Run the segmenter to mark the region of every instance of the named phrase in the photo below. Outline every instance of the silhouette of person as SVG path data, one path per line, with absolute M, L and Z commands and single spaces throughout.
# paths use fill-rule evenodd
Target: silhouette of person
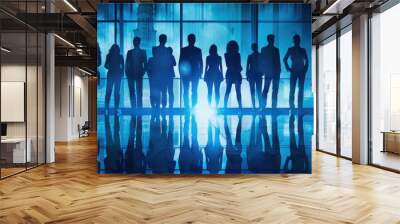
M 154 62 L 153 70 L 154 68 L 153 75 L 153 85 L 154 95 L 155 107 L 158 108 L 161 106 L 162 97 L 162 93 L 164 88 L 164 83 L 166 82 L 168 75 L 167 75 L 169 67 L 168 66 L 169 60 L 169 56 L 168 58 L 169 51 L 167 47 L 166 48 L 167 37 L 164 33 L 159 36 L 159 45 L 152 48 L 153 56 L 153 64 Z
M 104 160 L 105 169 L 106 173 L 122 173 L 123 156 L 121 148 L 120 139 L 120 126 L 119 119 L 118 115 L 114 115 L 114 133 L 112 136 L 112 132 L 110 122 L 110 116 L 106 114 L 105 119 L 106 144 L 106 150 L 107 156 Z
M 213 140 L 213 130 L 212 125 L 210 120 L 208 123 L 208 136 L 207 143 L 204 150 L 205 152 L 207 168 L 211 175 L 212 174 L 216 174 L 222 169 L 222 165 L 223 147 L 221 146 L 220 137 L 220 128 L 218 127 L 215 128 L 215 136 Z
M 189 128 L 190 122 L 190 115 L 186 114 L 185 113 L 184 123 L 183 136 L 181 145 L 180 150 L 179 157 L 178 161 L 181 175 L 182 174 L 188 174 L 191 172 L 192 158 L 192 154 L 190 146 Z
M 231 91 L 232 85 L 235 84 L 237 100 L 239 105 L 239 108 L 242 108 L 241 91 L 241 84 L 242 78 L 241 73 L 242 69 L 241 62 L 241 57 L 239 53 L 239 46 L 237 42 L 232 40 L 228 42 L 225 55 L 225 60 L 227 69 L 226 74 L 226 81 L 227 85 L 225 95 L 224 102 L 224 106 L 226 109 L 228 102 L 229 96 Z
M 191 131 L 192 143 L 191 151 L 192 149 L 193 156 L 192 173 L 197 174 L 198 174 L 202 173 L 203 169 L 203 155 L 199 145 L 198 138 L 198 132 L 197 121 L 195 116 L 192 116 L 191 123 L 192 127 Z
M 165 160 L 164 160 L 162 151 L 163 151 L 160 146 L 161 140 L 161 123 L 160 116 L 158 115 L 152 115 L 151 118 L 150 122 L 149 135 L 149 150 L 147 153 L 147 157 L 148 161 L 147 162 L 149 166 L 149 167 L 153 173 L 161 173 L 165 172 L 164 165 Z
M 274 46 L 275 39 L 274 35 L 271 34 L 267 36 L 268 45 L 262 48 L 261 52 L 263 60 L 263 64 L 265 79 L 263 93 L 264 102 L 264 106 L 266 106 L 269 89 L 272 81 L 272 109 L 277 107 L 277 99 L 279 87 L 280 75 L 281 71 L 280 54 L 279 49 Z
M 174 56 L 173 55 L 173 49 L 170 47 L 168 47 L 168 53 L 165 57 L 165 60 L 169 60 L 166 66 L 168 67 L 167 71 L 167 75 L 165 78 L 165 83 L 163 79 L 162 86 L 162 107 L 165 108 L 167 104 L 167 92 L 168 94 L 168 100 L 169 108 L 173 108 L 174 99 L 173 84 L 173 83 L 175 76 L 174 66 L 176 66 L 176 61 Z
M 295 117 L 292 113 L 289 118 L 290 145 L 290 155 L 286 158 L 284 166 L 284 171 L 292 173 L 310 173 L 311 171 L 309 163 L 308 157 L 305 151 L 304 136 L 303 119 L 302 115 L 298 117 L 298 130 L 299 144 L 296 143 L 296 138 L 294 130 L 294 125 Z M 291 160 L 291 168 L 289 168 L 289 163 Z
M 249 144 L 247 148 L 247 160 L 249 172 L 250 171 L 254 173 L 264 173 L 266 170 L 266 162 L 264 152 L 262 145 L 262 132 L 264 127 L 261 124 L 262 120 L 260 117 L 259 123 L 260 124 L 256 125 L 256 115 L 252 115 L 252 122 L 250 132 L 250 137 Z
M 188 34 L 188 46 L 182 48 L 179 60 L 179 70 L 182 82 L 183 88 L 183 92 L 184 104 L 185 108 L 190 108 L 189 101 L 189 86 L 191 82 L 191 95 L 192 107 L 195 107 L 197 103 L 197 92 L 198 84 L 199 80 L 202 75 L 203 68 L 202 53 L 200 48 L 195 47 L 196 37 L 194 34 Z
M 130 122 L 130 131 L 129 135 L 127 148 L 125 154 L 125 171 L 128 173 L 145 173 L 146 169 L 146 158 L 143 151 L 142 136 L 142 116 L 132 116 Z
M 154 53 L 155 49 L 153 47 L 152 52 L 152 58 L 151 56 L 148 60 L 147 67 L 147 74 L 149 78 L 150 97 L 150 104 L 152 108 L 156 108 L 156 101 L 155 99 L 156 95 L 155 91 L 156 91 L 155 75 L 156 71 L 156 66 L 155 62 Z
M 293 40 L 294 46 L 289 48 L 283 60 L 286 68 L 286 70 L 290 72 L 290 83 L 289 104 L 291 109 L 294 109 L 294 97 L 297 80 L 299 85 L 298 94 L 298 99 L 297 108 L 303 108 L 304 88 L 305 76 L 308 70 L 308 66 L 309 64 L 306 49 L 301 47 L 300 44 L 301 40 L 300 36 L 297 34 L 293 36 Z M 291 61 L 291 67 L 288 63 L 288 59 L 292 60 Z
M 175 152 L 174 141 L 174 124 L 173 115 L 170 115 L 168 119 L 168 131 L 166 140 L 167 144 L 167 150 L 169 151 L 169 155 L 171 156 L 168 157 L 170 162 L 168 168 L 169 166 L 169 173 L 174 173 L 176 164 L 176 162 L 174 159 Z
M 267 168 L 266 171 L 272 173 L 280 173 L 281 156 L 280 151 L 280 144 L 278 132 L 277 121 L 277 117 L 274 113 L 272 116 L 272 144 L 271 144 L 267 130 L 265 117 L 262 118 L 262 122 L 260 122 L 261 126 L 260 129 L 263 130 L 264 134 L 264 138 L 266 143 L 265 146 L 265 156 Z
M 174 150 L 171 151 L 168 139 L 167 124 L 166 118 L 164 116 L 161 120 L 159 115 L 155 115 L 157 116 L 152 116 L 150 126 L 150 136 L 148 156 L 148 162 L 149 166 L 152 170 L 153 173 L 161 174 L 172 173 L 174 172 L 175 162 L 173 159 L 174 154 Z
M 211 106 L 212 98 L 212 94 L 213 88 L 214 86 L 215 97 L 215 101 L 216 107 L 218 107 L 220 98 L 220 85 L 223 79 L 222 58 L 218 54 L 217 47 L 215 44 L 211 45 L 209 50 L 209 54 L 206 59 L 205 73 L 204 77 L 204 81 L 206 82 L 208 90 L 208 102 Z
M 124 69 L 124 60 L 122 55 L 121 55 L 119 46 L 117 44 L 113 44 L 110 49 L 108 54 L 107 55 L 105 63 L 105 68 L 108 70 L 107 75 L 107 80 L 105 100 L 105 106 L 107 110 L 109 107 L 111 94 L 113 89 L 114 89 L 114 106 L 116 109 L 119 108 L 120 96 L 120 89 L 121 81 Z
M 138 107 L 141 108 L 143 104 L 143 98 L 142 100 L 143 92 L 143 77 L 146 71 L 147 67 L 147 58 L 146 51 L 140 48 L 140 44 L 141 40 L 139 37 L 134 37 L 133 42 L 134 48 L 128 51 L 125 64 L 125 73 L 127 77 L 130 96 L 131 107 L 134 108 Z
M 173 91 L 172 87 L 173 77 L 171 78 L 172 75 L 174 75 L 173 68 L 176 64 L 175 60 L 172 54 L 172 48 L 166 47 L 167 37 L 164 33 L 159 36 L 159 45 L 153 48 L 153 54 L 154 60 L 153 58 L 154 66 L 154 83 L 156 107 L 159 108 L 160 104 L 165 109 L 167 102 L 167 89 L 170 94 L 170 102 L 173 102 Z
M 164 170 L 164 173 L 173 173 L 174 171 L 176 162 L 174 160 L 174 153 L 175 151 L 172 144 L 173 144 L 172 138 L 173 130 L 173 123 L 172 118 L 170 115 L 168 125 L 169 126 L 167 129 L 167 121 L 166 116 L 162 116 L 161 129 L 161 142 L 159 143 L 159 147 L 163 156 L 163 161 L 159 161 L 163 164 L 165 163 L 163 170 Z
M 257 93 L 258 102 L 259 100 L 259 104 L 260 108 L 263 104 L 262 95 L 262 86 L 262 79 L 261 60 L 261 56 L 259 52 L 258 51 L 258 46 L 255 42 L 251 46 L 253 52 L 249 55 L 247 59 L 246 72 L 247 79 L 249 83 L 250 87 L 250 91 L 252 104 L 253 108 L 256 108 L 255 96 Z
M 186 114 L 184 124 L 184 130 L 183 139 L 179 156 L 179 162 L 180 172 L 183 174 L 195 174 L 202 173 L 203 155 L 200 149 L 197 134 L 197 122 L 195 116 L 189 117 L 191 116 Z M 189 130 L 191 131 L 191 135 L 192 145 L 190 146 L 189 134 Z M 191 123 L 191 129 L 188 128 Z
M 241 169 L 242 160 L 243 160 L 241 156 L 242 150 L 241 138 L 242 120 L 242 116 L 238 116 L 238 122 L 236 130 L 235 141 L 235 145 L 233 145 L 232 139 L 228 125 L 227 118 L 225 115 L 224 120 L 224 125 L 226 140 L 226 153 L 227 159 L 225 173 L 241 173 L 242 167 Z

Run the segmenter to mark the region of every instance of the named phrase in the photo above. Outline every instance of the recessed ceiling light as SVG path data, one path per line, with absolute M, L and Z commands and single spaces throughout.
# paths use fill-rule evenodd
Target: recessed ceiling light
M 334 8 L 337 12 L 337 8 L 341 1 L 342 0 L 336 0 L 336 1 L 332 3 L 334 4 L 332 4 L 325 10 L 324 11 L 322 14 L 326 14 L 333 13 L 331 12 Z
M 0 47 L 1 51 L 8 53 L 9 53 L 12 51 L 4 47 L 1 47 L 1 49 Z
M 53 35 L 63 42 L 73 48 L 75 48 L 75 44 L 74 46 L 73 44 L 62 37 L 56 34 Z
M 78 67 L 78 70 L 84 73 L 85 74 L 89 75 L 90 76 L 94 75 L 93 74 L 83 69 Z
M 78 11 L 68 0 L 64 0 L 64 3 L 68 5 L 74 12 L 78 12 Z

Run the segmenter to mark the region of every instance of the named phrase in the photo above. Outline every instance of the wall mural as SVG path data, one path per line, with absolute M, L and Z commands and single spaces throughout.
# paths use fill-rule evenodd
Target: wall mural
M 311 75 L 311 6 L 303 4 L 170 3 L 148 4 L 98 4 L 98 30 L 97 34 L 98 48 L 98 173 L 192 174 L 267 173 L 311 173 L 311 140 L 313 132 L 313 97 Z

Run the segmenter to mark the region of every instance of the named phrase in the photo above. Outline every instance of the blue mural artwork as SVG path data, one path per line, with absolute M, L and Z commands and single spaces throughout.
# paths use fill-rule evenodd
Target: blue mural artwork
M 155 4 L 121 3 L 98 4 L 97 24 L 98 60 L 98 91 L 97 96 L 98 118 L 98 173 L 185 174 L 311 173 L 311 150 L 313 130 L 313 96 L 311 72 L 311 10 L 308 4 L 185 3 L 159 3 Z

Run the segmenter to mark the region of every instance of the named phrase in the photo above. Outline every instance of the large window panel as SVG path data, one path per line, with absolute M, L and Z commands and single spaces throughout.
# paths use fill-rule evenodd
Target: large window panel
M 31 161 L 30 141 L 27 142 L 27 128 L 25 114 L 26 106 L 25 101 L 26 81 L 28 67 L 27 66 L 27 37 L 25 32 L 16 32 L 12 33 L 1 33 L 1 46 L 9 51 L 1 51 L 1 92 L 2 97 L 1 114 L 1 123 L 6 131 L 2 133 L 3 139 L 1 145 L 1 160 L 2 166 L 1 174 L 3 178 L 17 173 L 26 170 L 26 163 Z M 13 100 L 5 100 L 6 95 L 13 97 Z M 16 112 L 9 108 L 16 108 Z
M 267 4 L 260 4 L 259 7 L 259 14 L 260 22 L 271 21 L 287 22 L 294 21 L 301 21 L 308 16 L 311 12 L 310 13 L 310 8 L 301 7 L 301 5 L 298 5 L 298 7 L 293 7 L 293 5 L 289 4 L 276 4 L 272 7 L 271 7 Z M 310 22 L 305 20 L 305 23 Z
M 340 144 L 341 155 L 350 158 L 352 157 L 352 34 L 351 29 L 344 33 L 340 37 L 340 123 L 340 140 L 341 146 Z
M 400 148 L 398 139 L 400 127 L 400 109 L 398 97 L 400 94 L 400 66 L 398 58 L 398 52 L 400 52 L 400 46 L 399 44 L 400 34 L 396 29 L 400 20 L 400 5 L 396 5 L 388 10 L 373 16 L 371 20 L 372 30 L 371 34 L 372 46 L 371 53 L 372 60 L 371 88 L 371 119 L 372 155 L 372 163 L 381 166 L 396 170 L 400 170 L 400 157 L 397 149 Z M 388 139 L 384 140 L 384 131 Z
M 275 36 L 275 45 L 280 51 L 281 69 L 279 89 L 278 96 L 278 107 L 287 108 L 289 107 L 290 77 L 290 72 L 286 70 L 284 64 L 283 59 L 286 53 L 290 47 L 293 47 L 293 36 L 297 34 L 300 36 L 301 40 L 300 46 L 311 46 L 310 39 L 311 41 L 310 32 L 310 27 L 306 29 L 297 22 L 291 21 L 287 21 L 282 23 L 274 22 L 260 22 L 258 25 L 259 34 L 258 32 L 258 44 L 260 49 L 268 45 L 267 36 L 271 34 Z M 310 65 L 306 75 L 304 93 L 303 105 L 305 108 L 309 108 L 313 107 L 313 95 L 311 86 L 312 84 L 310 77 L 311 75 L 311 52 L 307 52 L 308 60 Z M 272 94 L 269 94 L 267 101 L 267 107 L 271 107 L 271 98 Z M 296 93 L 295 105 L 297 105 L 297 95 Z M 278 14 L 279 10 L 275 13 Z
M 200 5 L 200 7 L 198 3 L 187 3 L 182 5 L 183 9 L 183 20 L 187 20 L 210 21 L 235 21 L 250 20 L 251 16 L 251 10 L 252 4 L 242 4 L 241 7 L 237 7 L 237 4 L 233 3 L 227 3 L 223 4 L 219 3 L 204 3 Z M 224 12 L 222 13 L 214 13 L 216 12 Z
M 245 69 L 247 58 L 251 51 L 251 36 L 247 34 L 251 31 L 251 23 L 211 23 L 206 22 L 202 23 L 187 23 L 183 22 L 183 46 L 187 46 L 187 36 L 192 33 L 196 35 L 197 39 L 196 46 L 202 49 L 203 59 L 203 63 L 209 54 L 208 50 L 212 44 L 217 45 L 218 53 L 223 59 L 222 63 L 224 75 L 225 78 L 226 66 L 224 56 L 226 52 L 226 44 L 230 40 L 236 40 L 240 46 L 239 51 L 241 56 L 242 76 L 245 79 Z M 242 97 L 243 99 L 250 99 L 250 92 L 248 82 L 243 80 L 241 89 Z M 228 106 L 237 107 L 236 93 L 235 88 L 233 88 L 229 99 Z M 202 79 L 199 84 L 199 88 L 198 92 L 207 92 L 207 87 L 204 81 Z M 221 97 L 225 92 L 227 83 L 223 82 L 220 89 Z M 201 105 L 207 105 L 207 97 L 201 97 L 199 103 Z M 247 100 L 243 100 L 243 106 L 246 107 L 251 107 L 251 101 Z M 219 106 L 223 105 L 222 99 Z M 204 32 L 204 30 L 208 30 L 210 32 Z M 229 36 L 229 40 L 225 38 Z
M 336 59 L 336 37 L 334 36 L 319 46 L 318 51 L 318 96 L 318 134 L 318 149 L 332 153 L 336 153 L 337 134 L 336 123 L 336 98 L 337 94 L 336 87 L 337 78 Z
M 0 178 L 4 178 L 37 166 L 37 165 L 45 163 L 45 92 L 45 66 L 46 54 L 45 50 L 46 40 L 45 35 L 38 30 L 31 28 L 0 13 L 0 17 L 4 20 L 9 20 L 14 22 L 18 25 L 11 28 L 11 30 L 6 27 L 0 27 L 0 45 L 2 49 L 0 60 L 1 74 L 0 78 L 1 84 L 0 88 L 1 92 L 1 104 L 0 108 L 1 112 L 2 137 L 0 147 Z M 42 7 L 44 0 L 31 2 L 19 2 L 18 7 L 20 11 L 19 15 L 23 18 L 24 12 L 31 13 L 41 13 L 45 11 Z M 11 4 L 15 6 L 15 3 L 5 3 L 6 5 Z

